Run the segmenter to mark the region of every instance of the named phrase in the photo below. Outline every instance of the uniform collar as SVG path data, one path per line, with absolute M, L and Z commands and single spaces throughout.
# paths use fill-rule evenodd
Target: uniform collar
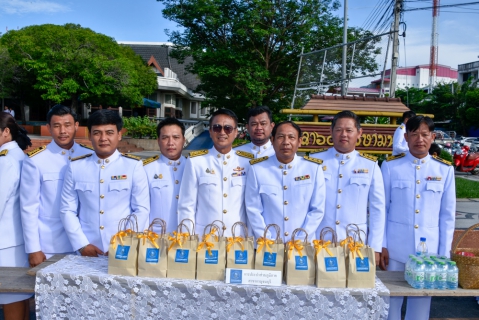
M 213 155 L 216 159 L 227 160 L 231 158 L 232 158 L 235 153 L 234 149 L 231 149 L 227 154 L 223 154 L 216 150 L 217 149 L 213 146 L 210 150 L 209 148 L 209 154 Z
M 267 140 L 269 141 L 265 144 L 261 146 L 258 146 L 253 143 L 251 143 L 251 150 L 253 150 L 253 153 L 263 152 L 268 149 L 272 146 L 271 140 Z
M 341 153 L 338 151 L 333 147 L 331 148 L 335 159 L 339 160 L 337 161 L 351 160 L 355 158 L 358 153 L 356 150 L 351 151 L 353 152 L 347 153 Z
M 431 158 L 431 157 L 429 154 L 425 157 L 421 159 L 415 157 L 409 152 L 407 152 L 406 157 L 407 161 L 414 165 L 419 165 L 427 163 Z
M 118 150 L 114 150 L 116 151 L 109 157 L 105 159 L 102 159 L 98 157 L 96 153 L 93 153 L 92 158 L 95 163 L 100 164 L 103 166 L 110 164 L 116 160 L 121 156 L 121 154 Z
M 73 145 L 70 149 L 64 149 L 57 145 L 55 141 L 52 139 L 51 143 L 47 146 L 50 151 L 55 154 L 57 154 L 73 156 L 75 151 L 78 150 L 79 150 L 80 147 L 75 141 Z
M 291 169 L 299 164 L 297 164 L 299 157 L 295 154 L 294 158 L 293 159 L 290 163 L 286 164 L 280 162 L 276 156 L 273 157 L 275 163 L 275 167 L 281 169 Z
M 184 157 L 180 155 L 180 158 L 177 160 L 171 160 L 169 159 L 165 156 L 161 154 L 160 155 L 159 161 L 169 166 L 178 166 L 182 164 L 180 163 L 184 163 L 185 158 Z
M 2 151 L 6 149 L 9 150 L 16 149 L 14 148 L 19 148 L 19 147 L 16 141 L 11 141 L 6 143 L 5 143 L 1 146 L 0 147 L 0 151 Z

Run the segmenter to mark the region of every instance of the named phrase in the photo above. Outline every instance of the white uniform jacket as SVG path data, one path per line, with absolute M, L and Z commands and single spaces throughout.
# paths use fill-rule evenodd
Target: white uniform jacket
M 382 246 L 385 222 L 385 199 L 382 175 L 375 158 L 355 151 L 348 154 L 343 154 L 336 151 L 333 146 L 329 150 L 309 155 L 323 160 L 323 170 L 326 183 L 326 200 L 325 215 L 318 229 L 317 238 L 324 227 L 330 227 L 336 230 L 338 241 L 346 238 L 346 226 L 351 223 L 357 224 L 368 236 L 367 243 L 377 252 L 381 252 Z M 368 221 L 368 208 L 369 210 L 369 224 Z
M 187 218 L 192 219 L 196 225 L 196 233 L 202 235 L 206 225 L 211 223 L 215 220 L 220 220 L 226 225 L 225 236 L 231 236 L 231 228 L 233 224 L 239 221 L 246 223 L 245 194 L 246 175 L 249 169 L 249 161 L 253 156 L 242 151 L 231 150 L 228 154 L 219 153 L 214 147 L 210 149 L 192 152 L 186 162 L 183 175 L 186 181 L 181 184 L 178 209 L 178 223 Z M 185 224 L 191 229 L 191 223 Z
M 384 180 L 386 200 L 386 228 L 383 246 L 388 249 L 390 258 L 403 263 L 407 261 L 409 253 L 413 255 L 421 237 L 425 237 L 429 252 L 441 255 L 449 256 L 455 225 L 455 214 L 456 204 L 454 172 L 453 167 L 428 155 L 422 159 L 418 159 L 408 153 L 404 156 L 391 157 L 383 163 L 381 168 Z
M 144 160 L 144 168 L 148 179 L 150 196 L 150 224 L 156 217 L 165 220 L 167 227 L 165 231 L 169 233 L 177 229 L 178 221 L 178 203 L 180 187 L 182 182 L 183 173 L 186 161 L 186 158 L 182 156 L 177 160 L 170 160 L 166 157 L 162 155 Z M 155 231 L 160 231 L 156 227 Z
M 142 161 L 124 156 L 116 150 L 108 159 L 99 159 L 95 153 L 90 156 L 81 157 L 77 160 L 73 159 L 66 173 L 62 194 L 61 211 L 60 215 L 66 232 L 75 251 L 88 244 L 93 244 L 104 252 L 108 251 L 109 243 L 113 235 L 118 232 L 118 222 L 130 214 L 136 214 L 140 233 L 147 228 L 150 202 L 149 201 L 148 183 Z
M 393 138 L 393 155 L 397 155 L 401 153 L 405 153 L 409 150 L 407 142 L 404 137 L 404 135 L 406 132 L 406 126 L 403 122 L 395 131 Z
M 257 146 L 255 145 L 251 142 L 243 145 L 239 145 L 238 147 L 234 147 L 235 152 L 236 151 L 241 150 L 239 151 L 244 151 L 250 153 L 254 155 L 254 158 L 260 158 L 266 156 L 271 157 L 275 155 L 275 153 L 274 149 L 270 140 L 268 140 L 268 141 L 265 145 L 261 146 Z
M 0 233 L 2 237 L 0 241 L 0 249 L 18 246 L 24 243 L 21 221 L 19 192 L 20 184 L 20 178 L 22 163 L 25 155 L 15 141 L 3 144 L 0 148 L 0 181 L 2 181 L 2 186 L 0 190 Z
M 254 163 L 251 167 L 247 177 L 246 196 L 245 194 L 248 219 L 254 233 L 255 238 L 263 237 L 266 225 L 275 223 L 280 226 L 283 241 L 289 241 L 293 231 L 297 228 L 304 228 L 308 234 L 308 241 L 315 239 L 316 231 L 324 215 L 325 198 L 326 194 L 324 178 L 320 163 L 317 159 L 305 160 L 310 157 L 301 158 L 296 155 L 290 164 L 281 164 L 275 156 L 263 161 Z M 276 236 L 269 233 L 268 238 Z M 302 239 L 305 234 L 298 234 Z
M 82 146 L 76 143 L 68 150 L 60 148 L 53 140 L 45 147 L 41 147 L 32 151 L 25 159 L 22 171 L 20 195 L 22 223 L 24 232 L 25 244 L 25 249 L 27 253 L 31 253 L 41 251 L 45 253 L 63 253 L 72 252 L 73 250 L 63 227 L 60 217 L 60 201 L 63 181 L 66 170 L 71 158 L 94 152 L 90 149 Z

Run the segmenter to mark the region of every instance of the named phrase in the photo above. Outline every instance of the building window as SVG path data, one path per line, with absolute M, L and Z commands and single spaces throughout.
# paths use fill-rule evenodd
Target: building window
M 207 110 L 206 111 L 207 108 L 206 107 L 202 108 L 201 109 L 201 104 L 198 105 L 200 105 L 201 115 L 202 116 L 206 116 Z
M 170 94 L 165 94 L 165 104 L 167 104 L 175 106 L 176 104 L 176 100 L 174 95 Z
M 190 114 L 192 115 L 196 115 L 197 111 L 196 112 L 197 108 L 197 102 L 192 101 L 191 103 L 190 101 Z
M 165 118 L 175 117 L 175 113 L 174 108 L 165 107 Z
M 182 98 L 177 98 L 176 101 L 176 109 L 181 110 L 182 110 L 182 100 L 183 102 Z

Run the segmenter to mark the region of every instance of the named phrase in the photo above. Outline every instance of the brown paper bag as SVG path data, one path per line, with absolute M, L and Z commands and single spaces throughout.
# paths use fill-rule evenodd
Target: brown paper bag
M 375 253 L 372 248 L 365 244 L 361 237 L 361 231 L 366 235 L 365 231 L 357 229 L 354 238 L 354 242 L 348 242 L 348 263 L 347 286 L 349 288 L 374 288 L 375 284 L 376 266 L 375 257 Z
M 257 240 L 257 249 L 255 259 L 255 269 L 264 270 L 281 271 L 283 275 L 284 253 L 284 246 L 283 241 L 280 235 L 280 227 L 275 224 L 268 224 L 265 229 L 264 236 L 258 239 Z M 267 232 L 270 227 L 273 227 L 276 231 L 276 237 L 274 240 L 270 239 L 267 239 Z
M 308 241 L 308 234 L 303 228 L 298 228 L 293 231 L 290 241 L 286 243 L 285 248 L 286 261 L 285 266 L 285 279 L 287 285 L 313 285 L 315 282 L 315 275 L 314 252 L 313 248 Z M 305 235 L 304 241 L 297 238 L 299 232 L 303 232 Z
M 196 279 L 201 280 L 219 280 L 224 281 L 225 277 L 226 257 L 224 232 L 220 232 L 220 227 L 215 224 L 210 224 L 205 227 L 202 240 L 198 245 L 197 252 L 197 272 Z
M 109 247 L 108 256 L 108 274 L 122 275 L 127 276 L 136 276 L 137 274 L 138 241 L 138 225 L 135 215 L 130 215 L 127 217 L 120 220 L 118 227 L 118 232 L 112 236 Z
M 254 269 L 254 237 L 248 237 L 248 229 L 246 225 L 242 222 L 236 222 L 232 227 L 232 237 L 227 238 L 226 250 L 227 260 L 227 268 L 244 269 Z M 237 226 L 242 227 L 244 236 L 236 236 L 235 230 Z
M 139 240 L 138 261 L 138 276 L 145 277 L 149 277 L 166 278 L 167 274 L 167 255 L 168 241 L 166 235 L 166 223 L 163 219 L 156 218 L 152 222 L 147 230 L 142 234 L 138 235 Z M 159 234 L 153 231 L 155 226 L 161 230 Z
M 195 279 L 196 273 L 196 251 L 198 244 L 198 238 L 194 233 L 194 223 L 189 219 L 184 219 L 178 226 L 177 231 L 173 231 L 173 233 L 168 236 L 168 241 L 169 245 L 168 250 L 168 265 L 167 278 L 188 279 Z M 193 224 L 192 231 L 184 224 L 185 220 L 189 220 Z
M 313 240 L 313 245 L 315 249 L 316 279 L 316 286 L 326 288 L 346 288 L 346 266 L 344 248 L 337 243 L 337 236 L 335 231 L 329 227 L 321 229 L 319 240 Z M 328 233 L 332 233 L 331 240 L 325 240 L 325 235 Z

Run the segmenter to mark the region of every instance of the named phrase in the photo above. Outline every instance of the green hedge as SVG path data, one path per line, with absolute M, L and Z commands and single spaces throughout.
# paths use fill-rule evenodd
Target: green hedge
M 156 131 L 157 125 L 155 121 L 150 119 L 147 115 L 143 117 L 124 117 L 123 119 L 124 127 L 127 131 L 126 135 L 130 136 L 133 138 L 143 138 L 148 137 L 156 139 L 157 137 L 157 133 Z

